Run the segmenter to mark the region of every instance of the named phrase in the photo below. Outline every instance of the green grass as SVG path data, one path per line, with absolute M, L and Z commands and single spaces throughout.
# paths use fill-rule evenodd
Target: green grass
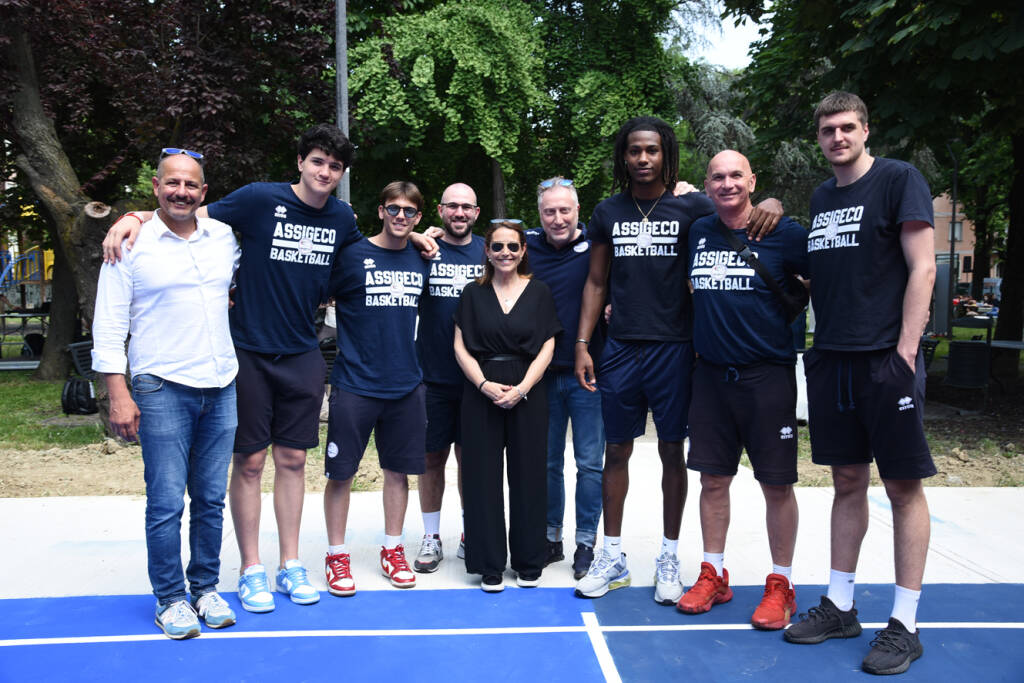
M 52 447 L 71 448 L 100 441 L 105 435 L 99 424 L 75 426 L 42 425 L 41 420 L 62 416 L 61 403 L 62 381 L 40 381 L 31 379 L 31 371 L 2 371 L 0 375 L 0 394 L 3 398 L 0 420 L 0 448 L 46 449 Z
M 23 336 L 15 334 L 9 334 L 4 337 L 2 346 L 0 346 L 0 357 L 7 359 L 21 358 L 21 351 L 23 343 Z

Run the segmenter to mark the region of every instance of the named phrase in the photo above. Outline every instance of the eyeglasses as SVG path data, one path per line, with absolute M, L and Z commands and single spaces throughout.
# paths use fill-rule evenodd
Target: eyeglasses
M 463 203 L 457 203 L 451 202 L 449 203 L 442 204 L 443 207 L 450 211 L 456 211 L 460 209 L 465 212 L 469 212 L 477 208 L 477 206 L 473 204 Z
M 556 186 L 567 187 L 572 187 L 575 182 L 571 179 L 561 178 L 559 177 L 546 180 L 539 183 L 539 188 L 542 190 L 546 190 Z
M 490 219 L 491 224 L 507 223 L 516 224 L 521 224 L 524 222 L 520 219 L 500 218 Z
M 420 211 L 414 207 L 404 207 L 392 204 L 384 207 L 385 211 L 392 217 L 397 217 L 400 212 L 405 216 L 403 217 L 410 219 L 416 216 Z
M 170 156 L 181 154 L 186 155 L 198 161 L 204 160 L 204 155 L 200 153 L 186 149 L 169 147 L 161 149 L 161 159 Z
M 506 246 L 511 253 L 515 253 L 519 252 L 521 246 L 519 242 L 490 242 L 490 250 L 495 253 L 500 253 Z

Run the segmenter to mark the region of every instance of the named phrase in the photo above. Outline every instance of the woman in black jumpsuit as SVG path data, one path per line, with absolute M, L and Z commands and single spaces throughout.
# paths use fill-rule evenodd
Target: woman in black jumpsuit
M 484 575 L 481 586 L 488 593 L 502 590 L 507 555 L 502 473 L 502 451 L 507 452 L 510 511 L 508 539 L 512 566 L 520 586 L 535 586 L 539 581 L 546 554 L 546 497 L 547 403 L 542 377 L 552 357 L 555 335 L 561 332 L 550 291 L 544 283 L 530 278 L 522 225 L 508 221 L 492 224 L 486 235 L 485 275 L 464 287 L 455 316 L 455 356 L 466 377 L 462 406 L 462 464 L 467 572 Z

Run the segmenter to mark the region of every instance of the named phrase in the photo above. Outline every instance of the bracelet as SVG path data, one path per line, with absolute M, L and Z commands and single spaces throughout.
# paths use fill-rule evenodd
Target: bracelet
M 137 213 L 133 211 L 125 214 L 125 217 L 130 216 L 134 218 L 140 222 L 140 224 L 145 223 L 142 219 Z
M 526 401 L 527 399 L 527 395 L 522 392 L 519 388 L 518 386 L 513 387 L 516 389 L 519 394 L 521 398 L 521 400 Z
M 589 346 L 589 340 L 581 338 L 577 338 L 579 339 L 576 339 L 575 343 L 582 343 Z
M 482 390 L 482 386 L 489 381 L 485 378 L 479 383 L 477 387 L 478 391 Z

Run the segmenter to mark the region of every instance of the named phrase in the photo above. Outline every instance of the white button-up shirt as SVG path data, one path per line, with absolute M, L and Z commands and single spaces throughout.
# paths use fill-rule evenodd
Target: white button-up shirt
M 124 373 L 128 361 L 133 376 L 151 374 L 170 381 L 197 388 L 223 388 L 235 378 L 238 366 L 230 334 L 228 318 L 228 294 L 241 251 L 229 226 L 213 219 L 197 217 L 197 229 L 186 239 L 178 236 L 165 225 L 158 211 L 142 226 L 132 251 L 123 250 L 121 262 L 101 266 L 93 324 L 92 368 L 98 373 Z M 127 360 L 123 341 L 130 332 Z

